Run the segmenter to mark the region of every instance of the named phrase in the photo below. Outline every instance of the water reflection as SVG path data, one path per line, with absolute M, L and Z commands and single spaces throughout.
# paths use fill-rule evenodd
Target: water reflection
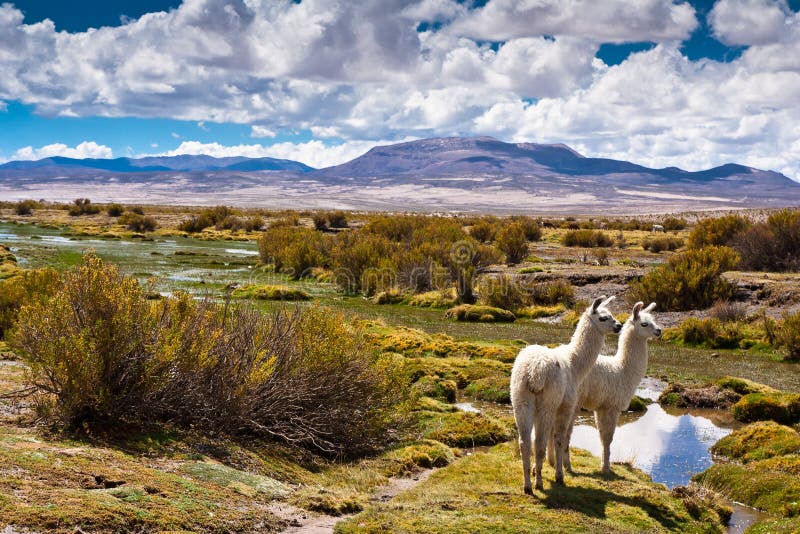
M 611 447 L 611 462 L 630 462 L 636 467 L 651 475 L 654 481 L 673 487 L 687 484 L 693 474 L 703 471 L 713 464 L 709 449 L 716 441 L 730 433 L 732 429 L 719 426 L 708 417 L 686 413 L 675 415 L 668 413 L 659 405 L 654 403 L 648 406 L 646 413 L 634 420 L 617 427 Z M 585 449 L 598 456 L 602 454 L 602 447 L 596 428 L 587 424 L 577 424 L 574 430 L 571 446 Z

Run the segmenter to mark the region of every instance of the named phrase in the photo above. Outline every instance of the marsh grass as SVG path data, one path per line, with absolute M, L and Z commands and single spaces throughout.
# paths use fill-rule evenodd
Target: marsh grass
M 458 459 L 446 469 L 436 472 L 418 486 L 387 503 L 374 503 L 363 512 L 336 526 L 339 534 L 389 531 L 438 533 L 509 532 L 658 532 L 671 531 L 694 532 L 722 532 L 722 526 L 716 514 L 701 503 L 701 519 L 695 519 L 681 500 L 670 495 L 662 486 L 654 484 L 641 472 L 626 465 L 615 464 L 616 477 L 601 477 L 597 459 L 582 451 L 573 451 L 572 462 L 577 475 L 567 477 L 567 487 L 552 486 L 553 470 L 546 464 L 544 472 L 545 490 L 532 497 L 522 494 L 520 463 L 513 453 L 516 444 L 506 443 Z

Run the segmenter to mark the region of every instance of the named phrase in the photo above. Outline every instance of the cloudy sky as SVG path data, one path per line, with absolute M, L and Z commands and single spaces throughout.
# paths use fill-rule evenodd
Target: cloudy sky
M 567 143 L 586 155 L 612 157 L 657 167 L 676 165 L 693 171 L 732 161 L 782 172 L 800 181 L 800 0 L 675 0 L 237 0 L 18 0 L 0 5 L 0 161 L 52 156 L 103 157 L 190 153 L 285 157 L 319 167 L 346 161 L 376 144 L 433 136 L 486 135 L 509 141 Z

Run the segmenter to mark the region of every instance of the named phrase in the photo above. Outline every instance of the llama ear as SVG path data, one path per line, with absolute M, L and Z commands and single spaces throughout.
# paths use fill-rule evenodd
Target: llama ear
M 642 309 L 644 305 L 641 301 L 635 304 L 633 308 L 633 316 L 634 320 L 637 320 Z
M 647 306 L 644 310 L 646 312 L 651 312 L 656 307 L 656 303 L 654 302 L 653 302 Z
M 601 303 L 606 299 L 605 295 L 602 296 L 597 298 L 592 302 L 591 309 L 592 313 L 596 312 Z
M 604 307 L 606 306 L 616 298 L 614 295 L 612 295 L 603 301 L 602 306 Z

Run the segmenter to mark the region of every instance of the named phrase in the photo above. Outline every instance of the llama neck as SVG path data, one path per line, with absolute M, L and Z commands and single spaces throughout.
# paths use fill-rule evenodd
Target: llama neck
M 618 361 L 624 370 L 623 375 L 624 380 L 634 391 L 646 373 L 648 361 L 647 338 L 636 334 L 634 325 L 630 322 L 626 322 L 620 335 L 617 353 L 615 357 Z
M 574 376 L 580 380 L 584 379 L 595 363 L 604 343 L 605 334 L 594 327 L 586 313 L 584 313 L 581 318 L 569 344 L 570 353 L 572 357 L 570 364 Z

